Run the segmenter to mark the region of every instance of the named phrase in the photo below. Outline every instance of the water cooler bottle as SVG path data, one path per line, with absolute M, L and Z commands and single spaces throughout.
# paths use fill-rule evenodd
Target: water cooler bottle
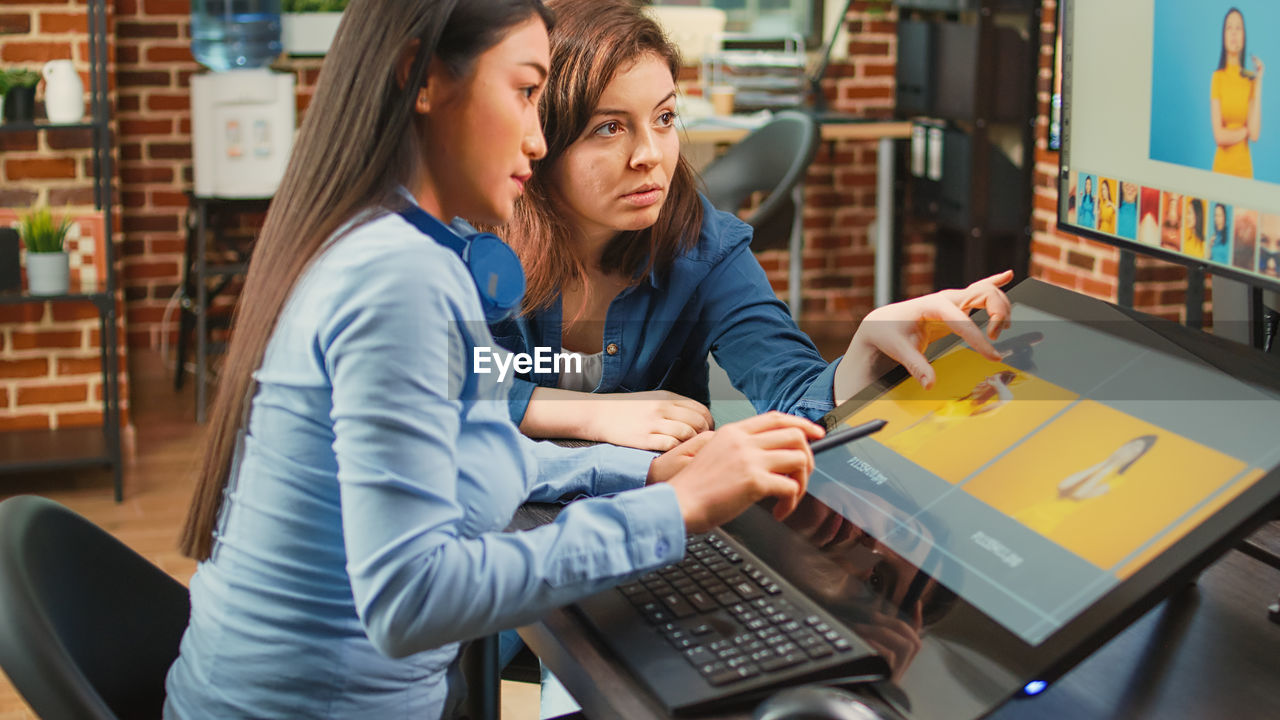
M 280 54 L 280 0 L 192 0 L 192 52 L 196 59 L 212 71 L 191 77 L 195 195 L 208 197 L 255 198 L 272 196 L 280 183 L 291 150 L 296 121 L 296 106 L 293 75 L 272 72 L 265 67 Z

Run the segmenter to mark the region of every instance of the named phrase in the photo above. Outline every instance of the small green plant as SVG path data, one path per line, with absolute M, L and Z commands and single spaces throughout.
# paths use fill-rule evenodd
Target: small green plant
M 29 253 L 57 253 L 63 251 L 64 241 L 71 225 L 70 217 L 64 217 L 56 223 L 50 211 L 46 206 L 32 210 L 22 217 L 18 230 Z
M 283 0 L 283 11 L 289 13 L 344 12 L 349 0 Z
M 38 83 L 40 79 L 40 74 L 34 70 L 19 68 L 13 68 L 5 70 L 0 70 L 0 95 L 5 95 L 9 90 L 14 88 L 35 87 Z

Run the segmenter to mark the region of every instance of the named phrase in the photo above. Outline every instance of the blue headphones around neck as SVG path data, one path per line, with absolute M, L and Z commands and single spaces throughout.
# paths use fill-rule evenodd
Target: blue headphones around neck
M 494 234 L 482 232 L 469 233 L 465 236 L 412 203 L 397 213 L 424 234 L 456 253 L 467 267 L 473 278 L 487 322 L 491 324 L 507 319 L 519 308 L 526 286 L 523 268 L 514 250 Z

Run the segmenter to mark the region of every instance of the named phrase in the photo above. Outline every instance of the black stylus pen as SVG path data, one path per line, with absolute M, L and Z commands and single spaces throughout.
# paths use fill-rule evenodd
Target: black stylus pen
M 830 433 L 820 439 L 810 442 L 811 451 L 816 454 L 826 449 L 875 433 L 887 425 L 887 420 L 878 419 L 853 427 L 846 427 Z

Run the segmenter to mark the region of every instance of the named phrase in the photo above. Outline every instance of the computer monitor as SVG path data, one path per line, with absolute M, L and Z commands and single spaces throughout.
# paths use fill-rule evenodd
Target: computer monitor
M 1280 291 L 1280 91 L 1264 92 L 1267 66 L 1280 68 L 1275 32 L 1280 26 L 1280 2 L 1264 0 L 1065 0 L 1062 15 L 1063 56 L 1062 149 L 1059 182 L 1059 228 L 1105 242 L 1206 270 L 1260 287 Z

